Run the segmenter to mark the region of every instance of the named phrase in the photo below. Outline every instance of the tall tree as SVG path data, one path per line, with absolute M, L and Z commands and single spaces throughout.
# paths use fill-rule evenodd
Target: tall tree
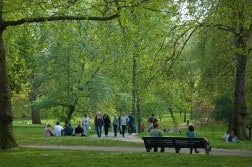
M 171 19 L 173 11 L 173 7 L 168 7 L 170 4 L 162 0 L 152 2 L 147 2 L 137 7 L 133 5 L 131 6 L 130 10 L 127 10 L 122 13 L 123 17 L 120 21 L 123 35 L 124 35 L 124 48 L 125 55 L 130 62 L 131 69 L 126 68 L 131 75 L 131 81 L 132 103 L 131 111 L 136 118 L 137 127 L 140 132 L 141 126 L 141 115 L 145 115 L 143 114 L 141 109 L 143 106 L 145 100 L 152 97 L 151 93 L 154 93 L 150 91 L 155 91 L 153 82 L 160 76 L 165 59 L 165 55 L 169 53 L 168 45 L 170 45 L 167 32 L 170 28 L 172 23 Z M 167 11 L 163 12 L 163 8 L 167 8 Z M 143 19 L 148 18 L 150 19 Z M 129 64 L 128 62 L 125 63 Z
M 232 128 L 240 139 L 247 139 L 248 137 L 246 133 L 246 127 L 247 123 L 246 122 L 248 114 L 247 108 L 246 93 L 246 83 L 247 67 L 248 59 L 252 49 L 250 42 L 250 40 L 252 37 L 252 9 L 251 11 L 252 2 L 247 0 L 237 0 L 231 1 L 223 0 L 225 1 L 220 1 L 216 4 L 211 4 L 217 8 L 212 11 L 214 11 L 205 21 L 206 25 L 209 26 L 209 22 L 213 27 L 217 27 L 221 30 L 226 31 L 232 34 L 233 39 L 231 44 L 233 52 L 236 58 L 236 65 L 234 93 L 234 112 L 232 116 L 232 124 L 230 128 Z
M 0 149 L 6 149 L 16 147 L 18 146 L 14 139 L 12 127 L 13 115 L 11 107 L 10 87 L 9 85 L 7 72 L 6 61 L 6 54 L 4 46 L 3 35 L 5 30 L 10 26 L 16 26 L 28 23 L 64 20 L 94 20 L 101 21 L 110 20 L 119 16 L 117 12 L 117 8 L 115 3 L 107 3 L 103 1 L 96 2 L 100 4 L 105 3 L 103 10 L 101 9 L 93 10 L 93 12 L 85 13 L 78 13 L 70 10 L 81 9 L 77 11 L 83 11 L 87 12 L 86 7 L 91 7 L 96 5 L 86 2 L 73 1 L 59 2 L 55 2 L 48 1 L 48 3 L 44 2 L 39 3 L 35 2 L 13 1 L 8 1 L 0 0 L 0 84 L 0 118 Z M 24 4 L 27 8 L 27 14 L 18 7 L 18 5 L 23 6 Z M 69 13 L 75 14 L 75 16 L 70 16 Z M 100 16 L 89 16 L 95 14 Z M 97 11 L 103 11 L 101 13 Z M 21 10 L 21 12 L 17 11 Z
M 246 130 L 246 119 L 248 115 L 246 99 L 246 73 L 248 58 L 251 53 L 252 17 L 252 9 L 251 11 L 252 2 L 249 0 L 225 0 L 203 1 L 194 0 L 192 1 L 182 0 L 181 9 L 185 9 L 182 13 L 181 21 L 186 23 L 187 27 L 191 23 L 196 26 L 203 27 L 206 29 L 211 29 L 211 28 L 226 32 L 232 35 L 232 41 L 230 42 L 232 53 L 230 56 L 235 56 L 236 59 L 234 91 L 234 112 L 231 117 L 232 117 L 232 124 L 231 128 L 235 131 L 236 135 L 241 139 L 247 139 Z M 188 33 L 183 35 L 188 35 Z

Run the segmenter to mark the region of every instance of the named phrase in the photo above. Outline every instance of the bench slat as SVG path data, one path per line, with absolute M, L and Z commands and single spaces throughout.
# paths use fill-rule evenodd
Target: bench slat
M 162 137 L 151 137 L 147 136 L 149 137 L 142 137 L 143 140 L 147 151 L 151 151 L 149 150 L 155 147 L 161 147 L 166 148 L 164 147 L 171 148 L 175 148 L 176 152 L 179 152 L 179 149 L 182 148 L 204 148 L 207 155 L 211 151 L 211 147 L 207 139 L 206 138 L 202 138 L 196 137 L 198 138 L 179 137 L 164 136 Z

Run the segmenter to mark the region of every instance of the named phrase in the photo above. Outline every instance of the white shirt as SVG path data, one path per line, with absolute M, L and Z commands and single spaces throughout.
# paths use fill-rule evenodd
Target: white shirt
M 57 136 L 62 136 L 62 132 L 63 128 L 61 125 L 55 125 L 54 128 L 54 135 Z
M 223 141 L 228 141 L 229 135 L 230 134 L 224 134 L 223 138 L 225 140 Z
M 89 117 L 83 117 L 82 124 L 84 125 L 88 125 L 90 121 Z
M 125 115 L 126 116 L 121 116 L 120 119 L 120 125 L 126 125 L 129 120 L 129 118 Z

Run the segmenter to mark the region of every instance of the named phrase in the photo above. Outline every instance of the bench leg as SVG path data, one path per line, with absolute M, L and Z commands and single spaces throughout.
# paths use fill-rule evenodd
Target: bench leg
M 190 154 L 192 154 L 193 148 L 190 148 Z
M 207 145 L 205 148 L 205 150 L 206 154 L 210 154 L 211 150 L 211 146 Z
M 179 153 L 180 152 L 180 148 L 175 148 L 176 153 Z
M 165 152 L 165 151 L 164 147 L 161 147 L 161 152 Z
M 154 147 L 154 152 L 157 152 L 158 148 L 156 147 Z

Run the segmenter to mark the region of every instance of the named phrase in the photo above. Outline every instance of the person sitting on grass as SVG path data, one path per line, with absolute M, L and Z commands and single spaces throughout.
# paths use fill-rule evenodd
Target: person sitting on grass
M 47 124 L 46 129 L 45 127 L 44 133 L 46 137 L 50 136 L 54 136 L 54 134 L 51 128 L 51 125 L 49 124 Z
M 59 122 L 56 122 L 56 125 L 54 127 L 54 135 L 57 136 L 62 136 L 63 134 L 63 129 L 64 129 L 60 124 Z
M 84 131 L 80 122 L 75 129 L 75 136 L 82 136 Z
M 68 124 L 67 124 L 64 130 L 64 135 L 67 136 L 72 136 L 73 134 L 73 128 L 70 123 Z
M 153 137 L 159 137 L 163 136 L 161 131 L 159 130 L 158 125 L 159 124 L 153 124 L 153 127 L 151 131 L 150 132 L 150 136 Z M 157 147 L 154 147 L 154 152 L 157 152 L 158 151 Z M 164 147 L 161 147 L 161 150 L 159 151 L 164 152 Z
M 230 134 L 230 130 L 227 130 L 223 137 L 224 141 L 227 141 L 228 143 L 228 139 Z
M 234 131 L 230 131 L 230 133 L 228 137 L 228 142 L 233 142 L 234 143 L 238 142 L 238 138 L 234 135 Z
M 196 138 L 197 136 L 197 135 L 196 131 L 195 131 L 193 126 L 191 124 L 188 128 L 188 131 L 186 133 L 187 137 L 192 138 Z M 196 147 L 195 149 L 194 147 L 195 153 L 199 153 L 199 152 Z M 192 152 L 193 148 L 190 148 L 190 154 L 192 154 Z

